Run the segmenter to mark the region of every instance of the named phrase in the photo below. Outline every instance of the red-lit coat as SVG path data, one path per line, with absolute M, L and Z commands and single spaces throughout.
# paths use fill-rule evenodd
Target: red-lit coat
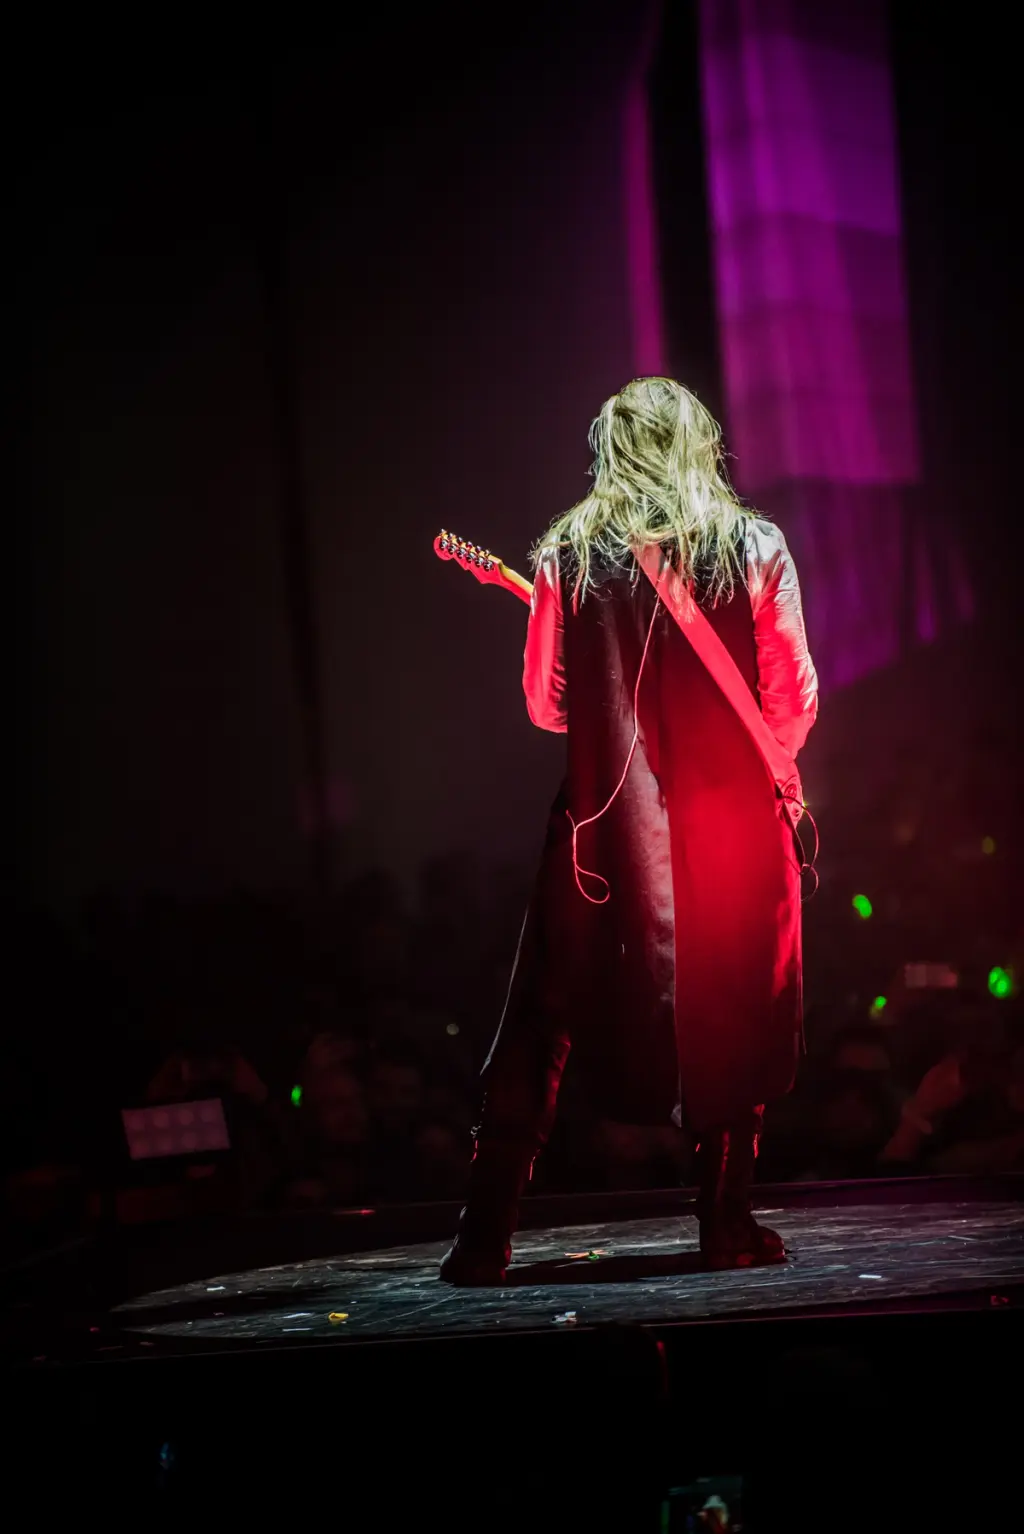
M 799 848 L 747 729 L 665 607 L 656 614 L 639 696 L 639 741 L 623 786 L 607 813 L 579 833 L 578 864 L 608 880 L 611 897 L 601 905 L 584 899 L 574 876 L 571 823 L 596 814 L 612 795 L 627 759 L 634 729 L 633 692 L 655 604 L 654 589 L 636 571 L 612 573 L 574 609 L 555 557 L 547 555 L 537 570 L 526 645 L 524 684 L 530 718 L 542 728 L 567 733 L 568 773 L 550 816 L 547 840 L 501 1028 L 536 1026 L 538 1014 L 555 1030 L 569 1032 L 600 1112 L 631 1122 L 656 1122 L 669 1117 L 680 1096 L 689 1125 L 698 1131 L 790 1088 L 801 1028 L 801 958 Z M 795 757 L 815 718 L 818 686 L 806 643 L 796 571 L 781 532 L 768 522 L 750 520 L 746 536 L 746 581 L 729 601 L 701 608 L 734 659 L 775 736 Z M 599 896 L 603 887 L 584 878 L 584 889 Z

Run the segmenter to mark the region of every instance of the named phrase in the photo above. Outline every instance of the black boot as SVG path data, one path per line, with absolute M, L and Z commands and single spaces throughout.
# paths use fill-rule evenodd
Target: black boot
M 517 1225 L 519 1200 L 531 1174 L 536 1145 L 517 1141 L 494 1140 L 484 1135 L 477 1143 L 471 1165 L 466 1204 L 461 1213 L 457 1235 L 440 1268 L 440 1279 L 457 1286 L 499 1286 L 504 1283 L 511 1252 L 511 1239 Z
M 751 1190 L 762 1118 L 760 1109 L 728 1125 L 702 1134 L 695 1154 L 699 1187 L 697 1210 L 700 1226 L 700 1245 L 705 1267 L 715 1270 L 750 1266 L 784 1261 L 786 1253 L 782 1239 L 776 1232 L 758 1225 L 751 1210 Z

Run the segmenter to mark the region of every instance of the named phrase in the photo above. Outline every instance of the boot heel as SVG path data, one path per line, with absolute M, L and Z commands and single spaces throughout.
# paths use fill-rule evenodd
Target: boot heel
M 757 1224 L 751 1209 L 751 1191 L 757 1152 L 757 1140 L 761 1125 L 761 1112 L 758 1108 L 742 1121 L 705 1133 L 697 1148 L 699 1187 L 697 1210 L 700 1226 L 700 1247 L 705 1267 L 713 1271 L 778 1263 L 786 1260 L 785 1244 L 776 1232 Z
M 521 1142 L 492 1140 L 483 1135 L 478 1139 L 470 1169 L 469 1186 L 456 1237 L 439 1270 L 440 1280 L 461 1287 L 496 1287 L 504 1284 L 511 1255 L 511 1240 L 518 1223 L 519 1200 L 532 1171 L 535 1147 Z

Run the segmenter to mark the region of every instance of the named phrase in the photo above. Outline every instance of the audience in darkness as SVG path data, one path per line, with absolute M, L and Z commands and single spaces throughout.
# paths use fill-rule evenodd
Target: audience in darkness
M 467 855 L 451 855 L 424 867 L 413 903 L 395 879 L 381 871 L 362 876 L 331 899 L 315 903 L 243 896 L 208 902 L 100 897 L 67 922 L 21 912 L 13 921 L 22 962 L 33 979 L 30 1026 L 10 1031 L 0 1052 L 6 1109 L 4 1140 L 7 1209 L 18 1221 L 75 1224 L 98 1183 L 131 1176 L 120 1131 L 121 1108 L 219 1095 L 230 1120 L 235 1168 L 228 1201 L 240 1208 L 340 1207 L 460 1197 L 478 1097 L 477 1077 L 502 1005 L 530 868 L 481 869 Z M 793 1095 L 769 1106 L 758 1171 L 764 1182 L 1024 1170 L 1024 1032 L 1018 999 L 989 996 L 980 954 L 1014 956 L 1005 929 L 992 938 L 993 914 L 976 899 L 974 924 L 939 905 L 930 929 L 914 903 L 917 872 L 892 896 L 892 913 L 873 929 L 849 914 L 848 888 L 869 882 L 843 866 L 840 879 L 827 868 L 809 922 L 807 1051 Z M 576 1191 L 677 1185 L 688 1177 L 688 1144 L 680 1131 L 612 1123 L 596 1118 L 569 1064 L 559 1125 L 534 1172 L 535 1191 Z M 954 989 L 907 988 L 898 940 L 912 955 L 945 956 L 960 969 Z

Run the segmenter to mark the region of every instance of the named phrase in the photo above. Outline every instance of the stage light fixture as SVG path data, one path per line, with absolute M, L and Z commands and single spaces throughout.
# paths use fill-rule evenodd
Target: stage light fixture
M 873 907 L 871 902 L 868 897 L 862 894 L 855 894 L 852 899 L 852 906 L 863 921 L 869 919 L 873 913 Z
M 291 1090 L 290 1099 L 293 1106 L 298 1107 L 301 1105 L 303 1090 L 301 1085 L 295 1085 Z

